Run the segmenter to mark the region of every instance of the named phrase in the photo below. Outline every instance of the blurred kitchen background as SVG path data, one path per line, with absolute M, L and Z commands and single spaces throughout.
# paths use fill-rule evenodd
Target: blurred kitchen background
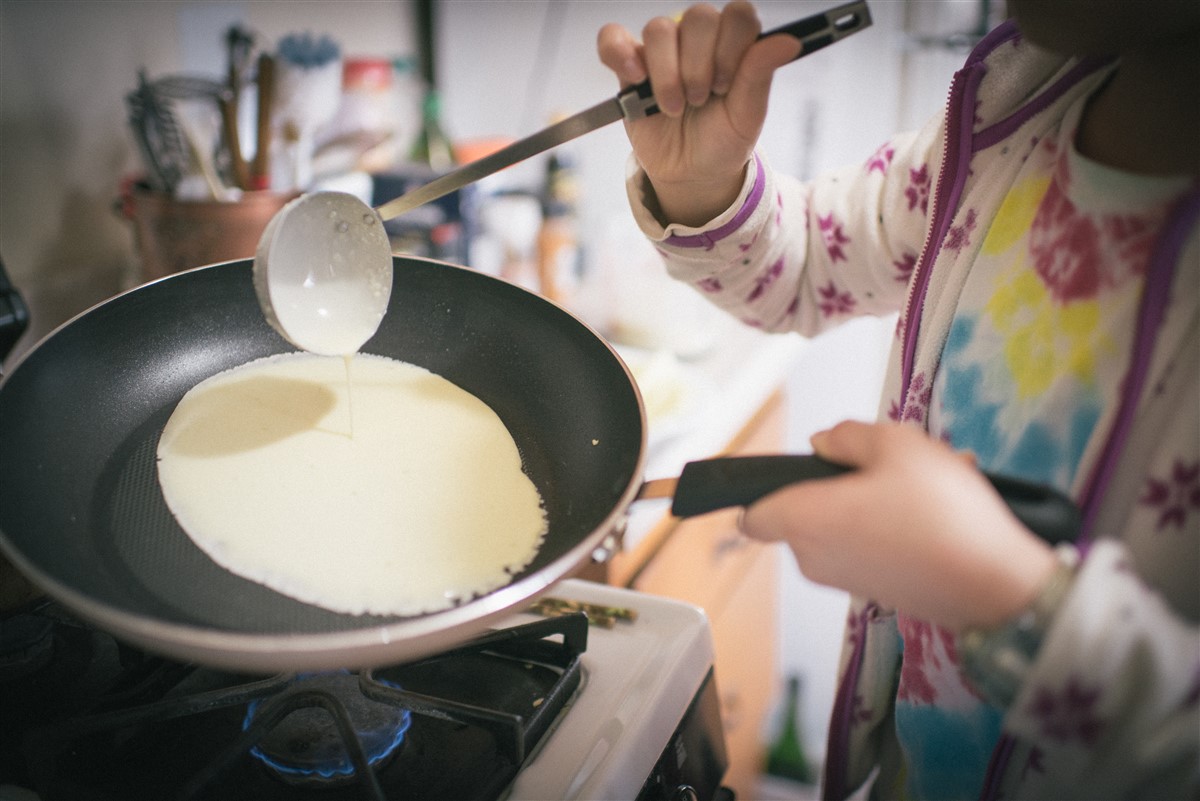
M 378 203 L 445 167 L 445 143 L 458 160 L 469 159 L 615 93 L 616 83 L 594 54 L 596 33 L 605 22 L 619 22 L 636 32 L 653 16 L 678 14 L 681 2 L 617 0 L 247 0 L 226 2 L 125 0 L 0 0 L 0 259 L 30 309 L 30 324 L 9 363 L 62 322 L 104 299 L 161 273 L 210 261 L 183 243 L 220 215 L 218 208 L 172 229 L 163 219 L 181 213 L 172 196 L 238 208 L 237 218 L 265 220 L 291 192 L 317 187 L 345 189 Z M 688 363 L 718 346 L 710 312 L 665 279 L 627 213 L 623 180 L 629 145 L 616 124 L 493 178 L 391 230 L 396 247 L 497 273 L 553 296 L 619 343 Z M 872 0 L 874 27 L 777 74 L 762 148 L 777 168 L 803 176 L 868 157 L 890 133 L 919 124 L 940 109 L 951 76 L 970 44 L 1002 15 L 998 0 Z M 858 321 L 805 347 L 788 377 L 788 448 L 803 451 L 811 431 L 845 418 L 873 419 L 882 365 L 895 319 Z M 801 678 L 801 745 L 814 767 L 821 762 L 846 598 L 806 582 L 790 559 L 781 560 L 779 675 Z M 270 161 L 254 164 L 261 53 L 272 55 L 274 110 Z M 765 29 L 823 10 L 831 0 L 759 0 Z M 762 733 L 764 744 L 777 739 L 788 704 L 782 680 Z M 235 162 L 222 133 L 231 122 L 242 159 Z M 237 86 L 239 105 L 223 118 L 219 106 Z M 252 198 L 267 197 L 267 210 L 251 210 Z M 220 259 L 253 255 L 254 230 L 247 250 Z

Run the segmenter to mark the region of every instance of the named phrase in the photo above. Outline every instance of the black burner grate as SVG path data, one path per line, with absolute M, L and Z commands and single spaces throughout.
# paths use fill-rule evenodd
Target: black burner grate
M 27 709 L 20 743 L 4 738 L 0 782 L 30 785 L 46 801 L 90 801 L 283 799 L 317 797 L 323 801 L 431 798 L 494 799 L 500 796 L 581 684 L 580 655 L 587 649 L 587 616 L 580 614 L 542 620 L 489 633 L 460 648 L 422 661 L 358 672 L 350 682 L 370 704 L 396 705 L 412 713 L 397 752 L 369 767 L 371 749 L 354 730 L 355 713 L 348 711 L 346 699 L 327 687 L 308 689 L 292 675 L 265 677 L 241 676 L 178 664 L 106 644 L 104 660 L 120 667 L 101 671 L 91 664 L 87 672 L 113 673 L 80 697 L 79 689 L 64 685 L 54 704 L 43 704 L 36 714 Z M 323 719 L 343 751 L 347 769 L 332 782 L 287 780 L 250 753 L 290 716 L 302 712 Z M 31 699 L 78 672 L 77 666 L 56 671 L 51 663 L 23 681 L 39 685 Z M 94 651 L 98 634 L 76 626 L 57 635 L 56 646 L 83 637 Z M 22 689 L 11 682 L 0 687 L 7 705 Z M 261 707 L 248 719 L 247 706 L 257 701 Z

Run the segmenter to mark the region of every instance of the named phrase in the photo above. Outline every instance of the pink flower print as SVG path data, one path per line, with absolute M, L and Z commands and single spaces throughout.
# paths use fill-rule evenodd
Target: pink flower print
M 723 285 L 719 278 L 714 277 L 710 277 L 701 280 L 697 284 L 698 288 L 707 293 L 717 293 L 723 290 Z
M 925 423 L 926 414 L 931 403 L 933 388 L 933 382 L 929 380 L 924 372 L 919 372 L 911 380 L 901 414 L 902 420 L 908 422 Z
M 869 623 L 877 616 L 879 609 L 875 602 L 868 602 L 857 612 L 853 606 L 848 610 L 844 632 L 847 639 L 851 646 L 858 641 L 860 637 L 864 636 Z
M 898 700 L 916 703 L 933 704 L 938 699 L 934 678 L 939 671 L 957 664 L 957 654 L 953 635 L 945 630 L 923 621 L 901 616 L 900 624 L 904 642 L 904 655 L 897 692 Z
M 889 143 L 883 143 L 866 162 L 866 171 L 868 174 L 874 171 L 882 173 L 886 173 L 887 167 L 891 164 L 895 151 L 894 147 Z
M 818 288 L 818 293 L 822 299 L 817 306 L 826 317 L 831 317 L 840 314 L 846 314 L 852 311 L 856 303 L 851 293 L 847 292 L 841 292 L 831 280 L 827 286 Z
M 1131 274 L 1140 274 L 1145 269 L 1158 232 L 1158 227 L 1155 223 L 1155 217 L 1147 215 L 1113 215 L 1102 218 L 1101 230 L 1107 241 L 1113 243 L 1110 253 L 1114 251 L 1119 257 L 1115 264 L 1121 267 L 1133 267 L 1111 275 L 1111 279 L 1115 284 Z
M 970 234 L 977 226 L 977 216 L 976 209 L 968 209 L 966 219 L 962 225 L 953 226 L 949 229 L 944 247 L 950 250 L 960 250 L 970 244 Z
M 738 245 L 739 251 L 744 253 L 750 250 L 756 243 L 759 236 L 759 232 L 755 230 L 754 236 L 747 242 Z
M 844 631 L 849 647 L 858 648 L 860 643 L 865 641 L 866 631 L 870 621 L 875 617 L 879 610 L 876 604 L 869 602 L 860 610 L 856 611 L 852 604 L 848 614 Z M 870 721 L 873 714 L 871 709 L 866 707 L 863 696 L 856 692 L 851 699 L 851 708 L 849 714 L 849 724 L 852 726 Z
M 893 261 L 891 265 L 896 269 L 895 281 L 907 284 L 911 278 L 916 262 L 916 255 L 911 253 L 907 253 L 899 260 Z
M 928 165 L 923 164 L 918 170 L 909 169 L 909 185 L 905 190 L 905 196 L 908 202 L 908 210 L 912 211 L 918 208 L 923 216 L 928 210 L 928 203 L 931 180 Z
M 1097 742 L 1106 724 L 1095 712 L 1101 691 L 1097 688 L 1086 687 L 1076 675 L 1067 681 L 1065 686 L 1057 690 L 1043 686 L 1037 689 L 1028 709 L 1030 715 L 1040 720 L 1042 733 L 1047 737 L 1066 743 L 1075 740 L 1089 746 Z
M 873 713 L 871 709 L 865 706 L 864 699 L 862 694 L 856 693 L 851 700 L 850 721 L 851 726 L 869 722 L 871 720 Z
M 1144 505 L 1157 507 L 1159 514 L 1157 522 L 1157 530 L 1162 531 L 1172 526 L 1185 531 L 1187 520 L 1190 514 L 1200 509 L 1200 462 L 1186 464 L 1176 460 L 1169 477 L 1161 479 L 1148 478 L 1145 492 L 1138 501 Z
M 756 278 L 754 286 L 751 292 L 746 298 L 746 302 L 750 303 L 760 298 L 765 291 L 776 281 L 783 272 L 784 262 L 782 257 L 774 263 L 763 273 Z
M 851 241 L 843 231 L 842 223 L 836 220 L 832 212 L 824 217 L 818 216 L 818 225 L 827 251 L 832 262 L 848 260 L 842 247 Z
M 1089 215 L 1079 211 L 1067 194 L 1070 178 L 1066 159 L 1060 159 L 1060 165 L 1037 210 L 1029 232 L 1029 252 L 1035 269 L 1055 298 L 1063 302 L 1094 297 L 1103 285 L 1116 285 L 1128 278 L 1145 273 L 1158 227 L 1161 212 L 1144 215 Z
M 1097 266 L 1100 262 L 1099 234 L 1092 218 L 1079 213 L 1056 179 L 1051 183 L 1030 226 L 1029 249 L 1035 269 L 1056 298 L 1061 301 L 1091 298 L 1097 293 L 1100 282 Z

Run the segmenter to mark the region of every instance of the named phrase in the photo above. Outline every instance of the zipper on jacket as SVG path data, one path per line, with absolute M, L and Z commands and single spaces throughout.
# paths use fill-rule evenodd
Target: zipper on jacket
M 952 80 L 946 118 L 946 134 L 941 165 L 932 198 L 933 210 L 921 258 L 915 268 L 904 310 L 904 345 L 902 357 L 902 376 L 900 401 L 901 419 L 907 406 L 909 389 L 913 377 L 917 336 L 933 265 L 939 255 L 967 179 L 969 163 L 972 153 L 970 145 L 975 115 L 974 102 L 978 86 L 987 70 L 983 63 L 974 63 L 957 72 Z
M 932 199 L 932 213 L 921 255 L 914 270 L 903 312 L 904 334 L 900 404 L 901 420 L 906 406 L 913 369 L 917 333 L 930 275 L 967 178 L 966 163 L 972 155 L 970 145 L 974 123 L 974 100 L 979 84 L 988 69 L 982 60 L 999 43 L 1015 36 L 1015 27 L 1008 25 L 997 29 L 984 39 L 968 59 L 963 68 L 956 72 L 949 87 L 942 158 Z M 828 735 L 824 798 L 843 798 L 849 789 L 845 786 L 852 711 L 858 674 L 865 646 L 865 615 L 838 689 Z
M 1002 44 L 1020 36 L 1015 24 L 1010 21 L 997 27 L 978 43 L 960 70 L 954 74 L 948 93 L 946 117 L 946 132 L 937 183 L 932 193 L 933 210 L 921 254 L 914 271 L 903 311 L 904 339 L 902 354 L 901 394 L 899 400 L 900 415 L 903 419 L 914 368 L 917 335 L 933 264 L 938 256 L 968 176 L 969 161 L 973 153 L 971 144 L 974 133 L 975 101 L 979 84 L 987 70 L 985 58 Z

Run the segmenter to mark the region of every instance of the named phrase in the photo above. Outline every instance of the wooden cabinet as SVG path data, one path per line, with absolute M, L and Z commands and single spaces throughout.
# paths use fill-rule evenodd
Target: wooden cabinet
M 782 546 L 761 544 L 746 539 L 737 531 L 737 510 L 727 510 L 684 521 L 665 516 L 632 550 L 616 555 L 609 566 L 608 581 L 637 590 L 687 601 L 706 610 L 712 626 L 716 656 L 715 670 L 730 761 L 725 783 L 741 798 L 751 798 L 764 757 L 763 722 L 778 682 L 777 653 L 778 564 Z M 785 415 L 782 393 L 776 393 L 728 446 L 726 454 L 778 453 L 784 447 Z

